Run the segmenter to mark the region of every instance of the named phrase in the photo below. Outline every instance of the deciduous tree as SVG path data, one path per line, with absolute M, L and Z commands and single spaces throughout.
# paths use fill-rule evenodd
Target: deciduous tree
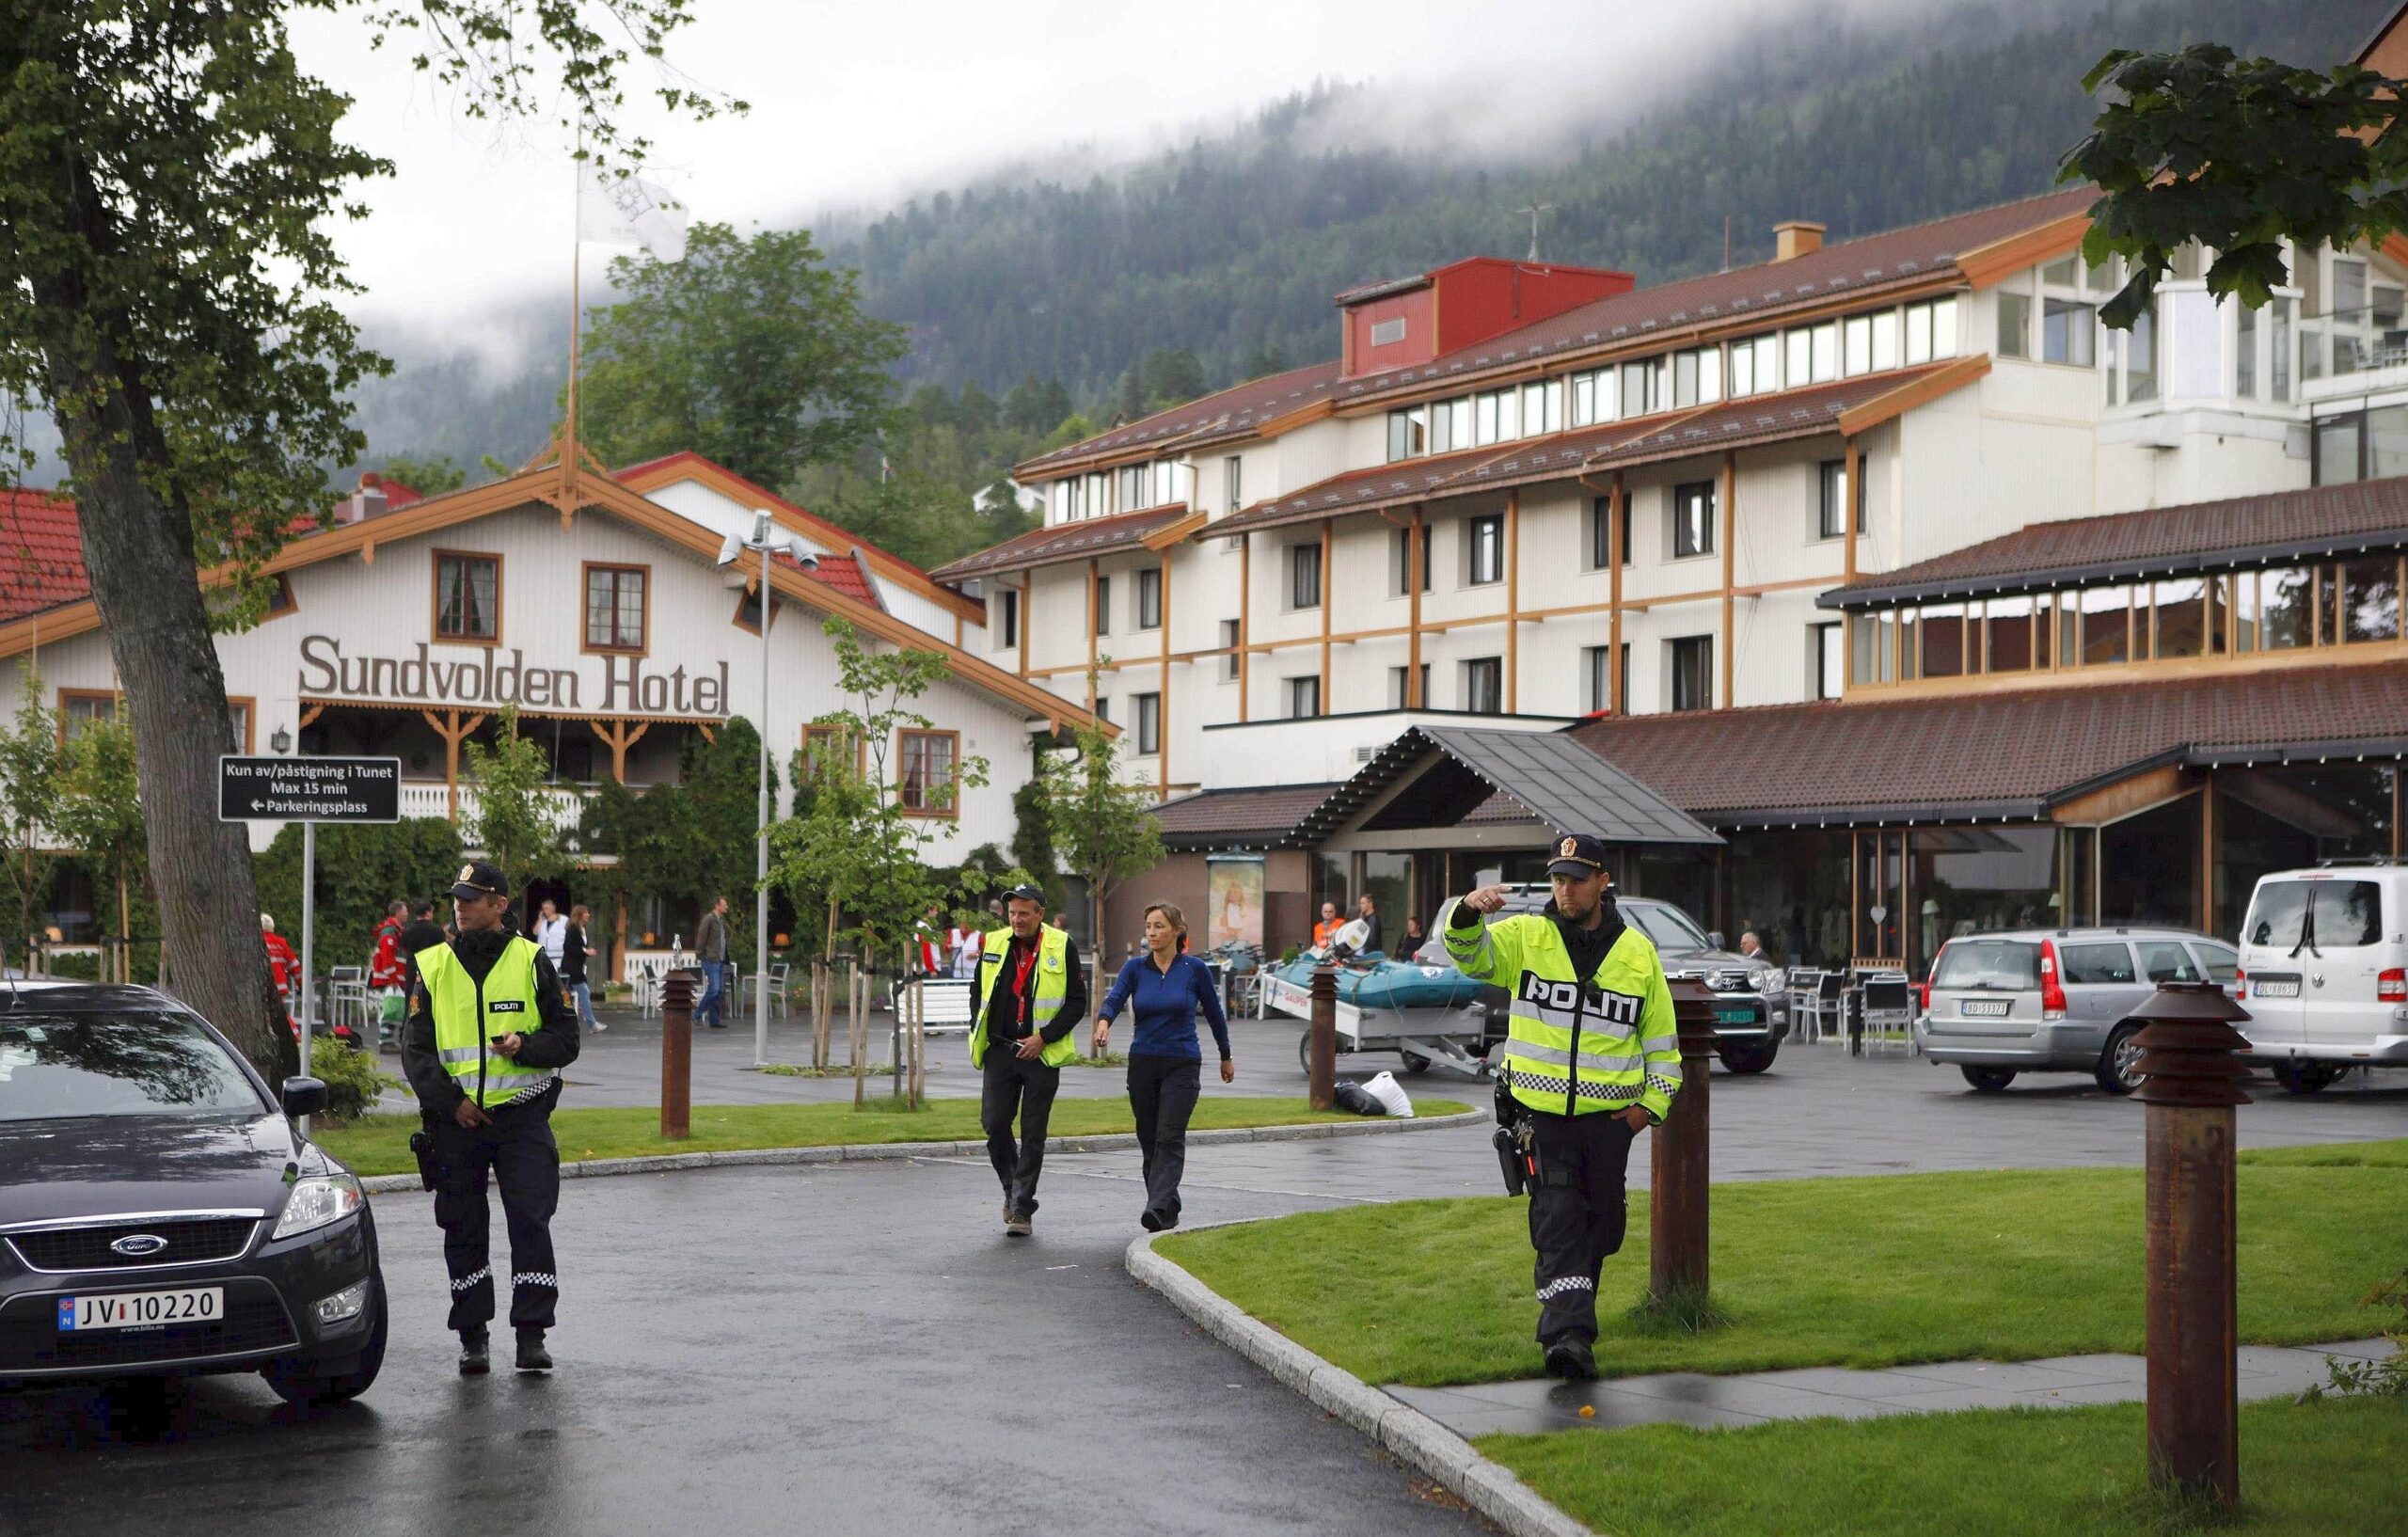
M 1157 797 L 1152 786 L 1119 777 L 1119 742 L 1100 722 L 1091 721 L 1076 732 L 1070 753 L 1046 756 L 1038 771 L 1046 788 L 1047 815 L 1066 871 L 1086 879 L 1099 982 L 1110 953 L 1106 919 L 1108 898 L 1123 880 L 1159 863 L 1164 854 L 1159 822 L 1149 811 Z

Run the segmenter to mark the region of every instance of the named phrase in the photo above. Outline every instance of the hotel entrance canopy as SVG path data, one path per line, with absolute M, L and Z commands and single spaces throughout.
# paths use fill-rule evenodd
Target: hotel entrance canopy
M 1473 822 L 1531 824 L 1536 840 L 1586 832 L 1613 844 L 1709 847 L 1723 843 L 1721 836 L 1576 739 L 1564 734 L 1417 725 L 1394 739 L 1349 781 L 1336 787 L 1298 823 L 1292 840 L 1308 847 L 1325 845 L 1338 833 L 1428 832 Z

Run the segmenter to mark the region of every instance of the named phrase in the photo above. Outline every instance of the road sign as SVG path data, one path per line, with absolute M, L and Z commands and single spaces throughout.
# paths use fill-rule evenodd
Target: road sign
M 220 760 L 220 820 L 391 823 L 400 818 L 401 763 L 397 757 L 299 757 L 221 755 Z

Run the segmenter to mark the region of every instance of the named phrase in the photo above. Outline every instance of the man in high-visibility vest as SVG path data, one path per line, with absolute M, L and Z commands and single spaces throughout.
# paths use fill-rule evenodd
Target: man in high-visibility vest
M 1086 1011 L 1090 989 L 1073 943 L 1062 928 L 1043 924 L 1042 891 L 1025 884 L 1006 893 L 1007 927 L 984 935 L 974 989 L 974 1019 L 969 1049 L 972 1066 L 982 1072 L 982 1120 L 990 1159 L 1004 1190 L 1003 1215 L 1006 1234 L 1022 1238 L 1031 1235 L 1051 1107 L 1058 1088 L 1061 1068 L 1076 1055 L 1075 1027 Z
M 508 887 L 500 870 L 481 860 L 463 866 L 452 889 L 458 936 L 413 955 L 402 1052 L 404 1071 L 420 1102 L 424 1132 L 412 1142 L 434 1190 L 451 1290 L 450 1327 L 461 1336 L 460 1373 L 479 1376 L 490 1370 L 488 1326 L 497 1308 L 489 1259 L 488 1169 L 499 1188 L 511 1254 L 511 1322 L 516 1332 L 515 1366 L 524 1372 L 551 1369 L 545 1333 L 554 1325 L 559 1286 L 549 1224 L 559 1200 L 559 1157 L 548 1117 L 561 1091 L 560 1071 L 578 1055 L 580 1037 L 556 973 L 540 944 L 507 928 Z
M 1648 937 L 1624 923 L 1613 902 L 1605 843 L 1588 834 L 1560 837 L 1548 870 L 1554 898 L 1544 911 L 1485 920 L 1508 900 L 1507 887 L 1484 886 L 1450 904 L 1440 923 L 1449 956 L 1463 973 L 1506 989 L 1511 998 L 1510 1038 L 1503 1047 L 1498 1108 L 1530 1173 L 1529 1223 L 1540 1314 L 1537 1331 L 1547 1373 L 1571 1380 L 1595 1377 L 1596 1290 L 1604 1259 L 1620 1250 L 1625 1228 L 1624 1178 L 1630 1147 L 1639 1130 L 1662 1122 L 1682 1082 L 1674 1016 L 1660 957 Z

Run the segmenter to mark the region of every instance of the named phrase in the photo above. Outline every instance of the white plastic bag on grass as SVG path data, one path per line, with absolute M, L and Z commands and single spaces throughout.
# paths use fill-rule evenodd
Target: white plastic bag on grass
M 1383 1070 L 1363 1084 L 1364 1090 L 1379 1102 L 1388 1117 L 1399 1118 L 1413 1118 L 1415 1112 L 1409 1096 L 1391 1071 Z

